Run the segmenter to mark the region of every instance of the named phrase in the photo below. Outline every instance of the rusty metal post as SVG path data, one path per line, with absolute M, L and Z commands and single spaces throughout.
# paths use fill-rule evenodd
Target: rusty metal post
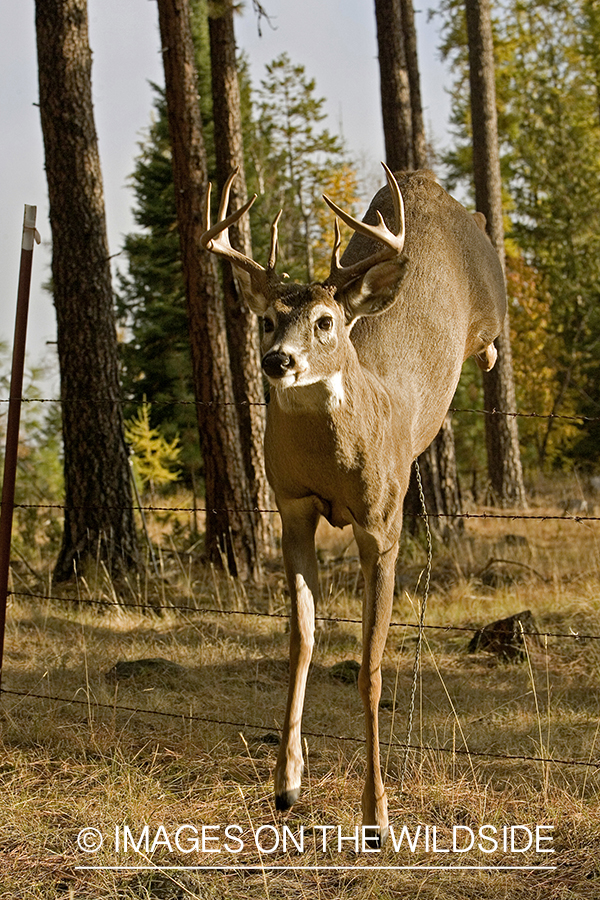
M 39 235 L 35 227 L 37 207 L 25 205 L 23 232 L 13 350 L 4 467 L 0 516 L 0 688 L 1 683 L 10 557 L 18 447 L 27 325 L 34 240 L 39 243 Z

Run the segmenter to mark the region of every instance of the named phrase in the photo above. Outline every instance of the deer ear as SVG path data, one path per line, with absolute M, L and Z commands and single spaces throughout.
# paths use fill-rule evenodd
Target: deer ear
M 236 283 L 239 292 L 250 309 L 259 317 L 263 316 L 269 304 L 259 284 L 259 279 L 254 277 L 251 273 L 237 266 L 232 265 Z
M 380 314 L 390 308 L 398 299 L 400 287 L 406 273 L 408 261 L 407 257 L 403 256 L 392 260 L 386 261 L 372 267 L 365 274 L 358 277 L 338 294 L 337 298 L 345 310 L 348 324 L 363 316 Z

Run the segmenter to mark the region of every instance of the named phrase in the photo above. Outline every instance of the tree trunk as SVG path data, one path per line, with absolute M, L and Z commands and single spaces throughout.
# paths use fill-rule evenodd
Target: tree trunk
M 206 554 L 215 565 L 226 562 L 231 572 L 243 578 L 257 577 L 259 568 L 253 524 L 252 507 L 240 442 L 239 423 L 231 376 L 224 307 L 220 294 L 215 263 L 200 245 L 208 185 L 206 155 L 202 131 L 188 0 L 158 0 L 158 5 L 169 127 L 173 158 L 173 172 L 186 292 L 199 431 L 204 462 L 206 494 Z
M 441 428 L 433 443 L 418 458 L 424 497 L 431 530 L 445 541 L 463 530 L 462 508 L 456 461 L 454 437 L 449 413 L 445 418 Z M 413 469 L 404 505 L 404 511 L 409 519 L 407 523 L 408 531 L 414 534 L 418 531 L 422 513 L 422 502 L 415 473 Z
M 397 168 L 424 167 L 427 163 L 427 147 L 424 129 L 417 52 L 417 44 L 412 0 L 376 0 L 376 6 L 384 129 L 386 141 L 387 164 L 394 169 L 395 160 L 401 160 Z M 447 416 L 435 440 L 419 458 L 425 502 L 433 530 L 448 538 L 461 520 L 453 517 L 461 512 L 454 442 L 450 417 Z M 418 529 L 422 506 L 415 473 L 413 469 L 403 508 L 409 520 L 409 528 L 413 533 Z M 390 73 L 403 73 L 401 81 L 404 87 L 390 92 Z
M 400 0 L 375 0 L 382 112 L 387 165 L 394 171 L 410 169 L 414 167 L 412 152 L 412 122 L 410 94 L 403 33 Z
M 91 85 L 91 54 L 88 37 L 86 0 L 36 0 L 36 14 L 40 113 L 44 141 L 53 246 L 52 273 L 61 384 L 66 509 L 62 544 L 53 575 L 57 580 L 67 580 L 85 558 L 102 559 L 112 574 L 118 574 L 137 561 L 137 548 L 127 448 L 124 443 L 118 372 L 118 356 L 101 172 L 93 112 Z
M 498 143 L 493 42 L 489 0 L 465 0 L 469 51 L 470 84 L 473 137 L 473 160 L 476 207 L 486 218 L 488 233 L 504 267 L 504 236 L 500 164 Z M 485 416 L 488 471 L 494 500 L 502 506 L 524 507 L 526 503 L 519 447 L 516 417 L 502 414 L 516 410 L 516 403 L 508 315 L 502 331 L 496 342 L 498 357 L 495 367 L 483 376 L 485 409 L 491 413 Z
M 428 153 L 423 116 L 417 46 L 417 37 L 413 4 L 412 0 L 400 0 L 402 30 L 409 87 L 411 118 L 412 162 L 414 168 L 425 168 L 428 163 Z
M 235 400 L 238 406 L 243 452 L 252 505 L 256 510 L 266 510 L 274 506 L 264 468 L 263 440 L 266 414 L 261 368 L 257 318 L 238 294 L 230 262 L 222 261 L 222 278 Z M 214 129 L 218 187 L 221 194 L 227 179 L 233 170 L 239 169 L 231 194 L 232 210 L 240 207 L 247 201 L 239 85 L 238 81 L 232 0 L 226 0 L 218 7 L 214 7 L 209 19 Z M 254 518 L 257 551 L 262 558 L 273 554 L 273 518 L 269 512 L 257 512 Z M 232 247 L 248 257 L 252 256 L 249 216 L 245 216 L 229 230 Z

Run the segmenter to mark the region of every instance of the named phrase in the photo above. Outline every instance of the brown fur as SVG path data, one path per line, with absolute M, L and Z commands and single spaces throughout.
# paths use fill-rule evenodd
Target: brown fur
M 495 349 L 490 346 L 501 329 L 506 307 L 503 273 L 497 256 L 479 222 L 439 186 L 431 173 L 424 171 L 396 175 L 405 204 L 406 237 L 403 250 L 381 259 L 381 251 L 370 268 L 348 281 L 335 266 L 327 282 L 305 286 L 285 284 L 252 263 L 236 267 L 236 273 L 248 303 L 264 319 L 263 364 L 272 386 L 265 439 L 267 475 L 275 493 L 283 528 L 282 548 L 291 597 L 290 684 L 287 708 L 275 777 L 277 807 L 290 807 L 299 794 L 302 769 L 301 721 L 305 687 L 314 638 L 314 606 L 319 590 L 313 535 L 321 515 L 337 526 L 352 525 L 358 545 L 366 592 L 363 610 L 363 656 L 358 685 L 366 712 L 367 770 L 362 804 L 364 825 L 374 828 L 373 841 L 384 841 L 387 830 L 387 802 L 380 772 L 377 717 L 381 688 L 380 666 L 392 609 L 397 544 L 402 524 L 402 506 L 413 461 L 436 436 L 455 391 L 464 359 L 474 354 L 483 367 L 493 365 Z M 380 244 L 361 233 L 355 233 L 340 262 L 345 268 L 378 252 Z M 376 225 L 378 209 L 391 227 L 395 214 L 389 186 L 374 197 L 364 221 Z

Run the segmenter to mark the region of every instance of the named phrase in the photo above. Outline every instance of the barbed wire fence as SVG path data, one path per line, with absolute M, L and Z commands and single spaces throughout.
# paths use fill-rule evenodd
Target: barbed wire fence
M 152 602 L 135 603 L 124 601 L 111 601 L 106 598 L 74 597 L 20 590 L 8 590 L 8 597 L 95 607 L 116 611 L 133 610 L 154 613 L 166 611 L 198 616 L 232 616 L 284 620 L 289 619 L 286 613 L 225 609 L 217 607 L 159 604 Z M 153 716 L 255 731 L 279 731 L 277 725 L 234 721 L 219 718 L 100 702 L 97 698 L 60 697 L 49 694 L 8 689 L 1 686 L 0 694 L 20 698 L 20 702 L 35 700 L 71 705 L 93 705 L 100 709 L 146 716 Z M 600 761 L 529 755 L 496 753 L 489 751 L 411 743 L 381 739 L 382 744 L 396 749 L 434 752 L 487 759 L 541 763 L 600 771 Z M 563 514 L 485 511 L 456 513 L 427 513 L 427 519 L 445 518 L 470 520 L 549 521 L 573 522 L 578 524 L 600 522 L 600 516 L 565 512 Z M 450 412 L 535 419 L 560 420 L 585 424 L 599 422 L 600 416 L 569 415 L 453 407 Z M 523 639 L 530 637 L 581 642 L 600 641 L 600 634 L 558 631 L 528 630 L 523 630 Z M 460 626 L 452 624 L 432 625 L 415 622 L 391 621 L 390 628 L 419 629 L 442 632 L 476 633 L 482 630 L 473 626 Z M 181 513 L 214 512 L 210 508 L 149 505 L 139 503 L 128 508 L 140 513 L 151 512 Z M 67 401 L 55 398 L 22 398 L 21 402 L 49 404 L 82 403 L 135 405 L 133 400 L 77 399 Z M 364 738 L 303 729 L 303 734 L 308 737 L 365 744 Z M 66 511 L 68 507 L 59 503 L 14 503 L 14 509 L 28 509 Z M 219 405 L 221 401 L 177 400 L 153 401 L 152 405 L 172 406 L 179 405 Z M 346 624 L 360 626 L 362 620 L 346 617 L 316 616 L 315 621 L 326 624 Z M 235 512 L 277 514 L 277 509 L 250 509 Z M 413 517 L 424 518 L 426 513 L 413 513 Z M 8 399 L 0 398 L 0 404 L 9 403 Z

